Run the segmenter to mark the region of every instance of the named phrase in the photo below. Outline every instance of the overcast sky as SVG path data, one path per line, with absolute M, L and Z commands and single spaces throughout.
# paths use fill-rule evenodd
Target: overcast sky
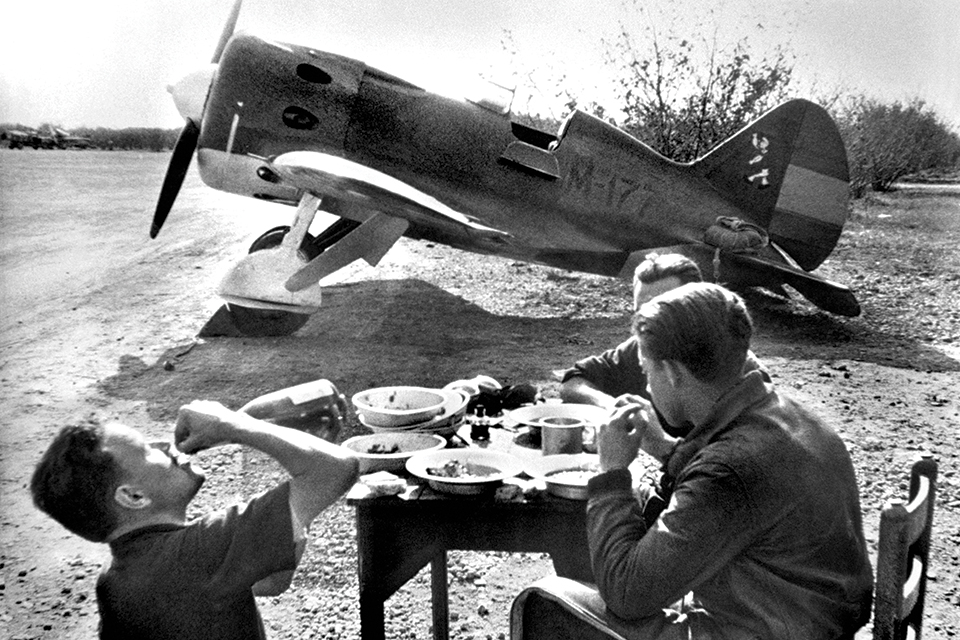
M 0 122 L 18 122 L 32 127 L 50 121 L 67 127 L 179 126 L 182 122 L 165 87 L 185 73 L 208 62 L 234 0 L 31 0 L 7 4 L 4 9 L 4 32 L 0 39 Z M 438 87 L 447 79 L 471 76 L 504 66 L 506 56 L 501 42 L 507 29 L 524 58 L 532 62 L 539 57 L 558 68 L 601 78 L 601 38 L 616 36 L 619 20 L 639 33 L 640 15 L 622 0 L 245 0 L 237 28 L 354 57 L 427 87 Z M 960 0 L 751 0 L 673 0 L 671 6 L 688 5 L 687 14 L 703 16 L 705 5 L 713 8 L 719 40 L 731 42 L 745 35 L 757 46 L 788 40 L 797 57 L 794 78 L 808 83 L 814 78 L 823 86 L 836 85 L 888 101 L 921 97 L 947 122 L 960 129 Z M 649 8 L 667 1 L 650 0 L 639 4 Z M 703 34 L 690 25 L 690 36 Z

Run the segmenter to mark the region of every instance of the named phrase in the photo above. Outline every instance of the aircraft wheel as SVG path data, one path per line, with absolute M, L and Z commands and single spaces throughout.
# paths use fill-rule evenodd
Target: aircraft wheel
M 311 315 L 284 311 L 254 308 L 231 304 L 226 304 L 230 317 L 237 329 L 245 335 L 256 337 L 268 337 L 290 335 L 300 329 Z M 290 230 L 290 226 L 279 226 L 268 231 L 256 239 L 250 246 L 249 253 L 279 246 L 285 236 Z M 320 253 L 312 246 L 313 238 L 308 232 L 305 237 L 300 249 L 301 256 L 305 263 Z
M 260 250 L 273 248 L 280 245 L 283 239 L 290 229 L 290 226 L 283 225 L 274 228 L 266 232 L 257 238 L 251 245 L 248 252 L 252 253 Z M 314 238 L 311 234 L 307 233 L 302 241 L 300 249 L 300 253 L 305 262 L 310 260 L 319 255 L 320 251 L 316 250 L 313 245 Z

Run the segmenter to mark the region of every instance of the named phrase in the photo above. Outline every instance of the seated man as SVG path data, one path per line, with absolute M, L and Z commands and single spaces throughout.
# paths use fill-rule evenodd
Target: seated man
M 213 402 L 197 401 L 180 408 L 174 434 L 177 448 L 188 454 L 230 443 L 252 447 L 278 460 L 291 478 L 248 502 L 187 522 L 186 511 L 204 480 L 204 474 L 181 456 L 170 443 L 150 443 L 137 431 L 121 424 L 66 426 L 54 439 L 34 471 L 30 486 L 36 505 L 74 533 L 89 540 L 109 543 L 113 560 L 99 578 L 97 588 L 101 638 L 123 640 L 134 638 L 207 639 L 265 638 L 264 627 L 253 596 L 276 595 L 287 588 L 306 545 L 306 526 L 350 488 L 357 478 L 358 462 L 349 451 L 303 432 L 272 425 Z
M 744 370 L 753 325 L 742 299 L 718 285 L 695 282 L 661 295 L 641 306 L 633 321 L 651 399 L 621 406 L 598 435 L 601 473 L 589 481 L 587 513 L 588 538 L 595 580 L 607 610 L 641 637 L 830 639 L 853 635 L 869 618 L 872 594 L 872 573 L 862 527 L 858 489 L 853 464 L 841 438 L 819 418 L 773 387 L 759 370 Z M 640 449 L 663 462 L 672 485 L 665 510 L 650 524 L 645 523 L 627 468 Z M 686 425 L 682 440 L 666 434 L 657 414 L 675 425 Z
M 646 381 L 640 365 L 636 338 L 632 336 L 617 347 L 606 351 L 598 356 L 590 356 L 575 363 L 573 367 L 562 372 L 560 395 L 563 402 L 592 404 L 613 409 L 618 397 L 625 394 L 646 396 Z M 635 269 L 633 282 L 634 310 L 655 296 L 689 282 L 700 282 L 702 278 L 700 269 L 695 262 L 680 254 L 663 254 L 650 253 Z

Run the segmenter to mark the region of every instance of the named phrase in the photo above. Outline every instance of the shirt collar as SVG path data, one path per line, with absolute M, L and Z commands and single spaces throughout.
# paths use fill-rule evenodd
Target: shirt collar
M 693 428 L 676 448 L 667 463 L 667 472 L 675 478 L 697 452 L 729 428 L 732 422 L 748 407 L 762 400 L 774 392 L 773 386 L 767 380 L 762 370 L 754 369 L 744 373 L 736 384 L 728 389 L 717 401 L 702 424 Z
M 162 523 L 158 524 L 148 525 L 125 533 L 109 543 L 111 550 L 115 551 L 123 547 L 128 546 L 140 538 L 149 534 L 166 532 L 178 530 L 184 528 L 184 524 Z

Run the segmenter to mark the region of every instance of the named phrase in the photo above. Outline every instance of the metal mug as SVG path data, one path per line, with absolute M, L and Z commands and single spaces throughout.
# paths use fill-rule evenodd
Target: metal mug
M 556 416 L 542 418 L 539 422 L 541 429 L 542 455 L 572 454 L 583 453 L 583 429 L 586 423 L 582 420 L 576 418 Z

